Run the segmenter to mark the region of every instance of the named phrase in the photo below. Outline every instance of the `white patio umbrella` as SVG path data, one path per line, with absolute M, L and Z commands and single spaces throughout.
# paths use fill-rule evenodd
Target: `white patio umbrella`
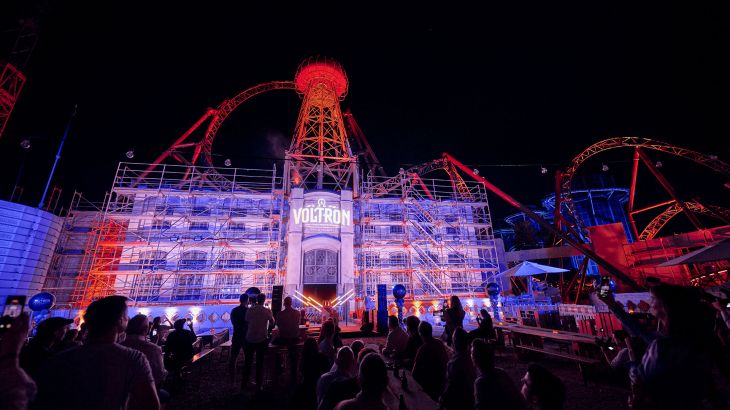
M 568 272 L 569 270 L 535 263 L 528 261 L 524 261 L 519 264 L 502 272 L 495 276 L 495 278 L 503 276 L 508 277 L 519 276 L 531 276 L 549 273 L 553 273 Z M 532 290 L 532 280 L 528 280 L 530 293 Z

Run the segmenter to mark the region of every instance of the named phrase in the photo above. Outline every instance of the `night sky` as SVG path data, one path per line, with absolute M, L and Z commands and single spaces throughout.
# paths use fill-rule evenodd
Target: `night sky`
M 553 173 L 594 142 L 614 136 L 629 135 L 649 137 L 730 160 L 728 108 L 730 66 L 725 58 L 730 47 L 726 2 L 645 3 L 585 2 L 570 5 L 487 2 L 474 9 L 421 2 L 406 6 L 347 8 L 346 3 L 304 2 L 306 9 L 281 5 L 267 9 L 202 2 L 187 6 L 177 2 L 118 2 L 116 7 L 77 2 L 44 2 L 37 48 L 25 70 L 29 79 L 0 143 L 0 197 L 8 200 L 23 156 L 18 142 L 30 136 L 33 145 L 28 154 L 21 185 L 26 187 L 22 202 L 37 205 L 64 128 L 75 103 L 80 107 L 53 183 L 64 188 L 64 207 L 75 189 L 98 202 L 111 185 L 117 164 L 133 148 L 136 162 L 151 162 L 209 108 L 253 85 L 273 80 L 291 80 L 301 60 L 314 55 L 331 56 L 342 64 L 350 79 L 349 94 L 341 106 L 350 108 L 387 171 L 393 175 L 399 168 L 432 160 L 445 151 L 480 170 L 481 174 L 524 203 L 535 203 L 554 189 Z M 237 167 L 270 168 L 289 143 L 301 102 L 294 92 L 278 91 L 254 98 L 232 114 L 218 135 L 214 149 L 219 166 L 229 157 Z M 664 162 L 663 171 L 685 199 L 697 196 L 709 203 L 729 206 L 723 178 L 690 162 L 653 152 L 649 155 Z M 579 170 L 582 175 L 599 171 L 605 162 L 619 185 L 628 183 L 631 151 L 627 149 L 599 156 Z M 645 169 L 639 181 L 638 205 L 667 199 Z M 29 2 L 15 0 L 0 6 L 4 31 L 30 10 Z M 499 199 L 491 197 L 493 216 L 500 220 L 512 211 Z M 550 172 L 542 176 L 539 166 L 545 166 Z

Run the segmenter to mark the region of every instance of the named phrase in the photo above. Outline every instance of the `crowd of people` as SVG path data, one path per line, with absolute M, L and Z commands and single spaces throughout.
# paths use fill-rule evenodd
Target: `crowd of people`
M 271 344 L 287 348 L 291 399 L 298 409 L 386 409 L 383 395 L 388 385 L 388 368 L 406 369 L 440 409 L 562 409 L 567 396 L 564 383 L 542 365 L 530 364 L 519 384 L 495 363 L 496 334 L 489 314 L 482 309 L 478 328 L 468 332 L 463 328 L 464 311 L 455 295 L 443 315 L 450 335 L 434 338 L 432 324 L 410 315 L 401 323 L 395 315 L 388 318 L 389 331 L 384 345 L 367 344 L 359 339 L 345 346 L 339 336 L 339 326 L 332 317 L 323 323 L 318 338 L 303 337 L 300 332 L 301 315 L 286 297 L 283 310 L 275 316 L 265 305 L 265 294 L 257 295 L 252 304 L 245 293 L 231 313 L 233 332 L 228 377 L 235 382 L 237 356 L 244 351 L 241 388 L 256 394 L 263 388 L 264 357 Z M 28 343 L 28 315 L 19 315 L 0 343 L 0 408 L 161 409 L 171 396 L 165 388 L 182 376 L 181 369 L 191 360 L 196 336 L 188 319 L 178 319 L 165 339 L 158 337 L 164 328 L 160 319 L 139 315 L 129 318 L 125 296 L 110 296 L 90 303 L 83 316 L 83 326 L 70 331 L 71 320 L 53 317 L 38 324 L 35 335 Z M 728 351 L 730 316 L 727 301 L 696 289 L 663 284 L 652 284 L 650 310 L 657 327 L 649 330 L 610 296 L 592 295 L 605 303 L 622 323 L 624 330 L 615 331 L 611 350 L 604 350 L 608 364 L 631 387 L 627 406 L 633 409 L 700 408 L 710 403 L 714 408 L 729 408 L 717 390 L 713 374 L 714 367 L 730 379 L 730 355 Z M 255 383 L 250 380 L 254 361 L 256 365 Z

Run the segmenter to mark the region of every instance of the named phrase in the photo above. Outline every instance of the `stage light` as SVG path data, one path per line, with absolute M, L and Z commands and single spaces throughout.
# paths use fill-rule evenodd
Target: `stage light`
M 135 154 L 133 150 L 130 150 L 125 153 L 127 154 L 125 154 L 128 159 L 133 159 Z
M 475 168 L 474 168 L 472 172 L 476 175 L 479 175 L 479 170 Z
M 547 174 L 548 170 L 546 169 L 548 168 L 542 167 L 540 169 L 541 174 Z
M 224 165 L 228 167 L 232 165 L 232 163 L 230 159 L 226 159 L 224 162 Z
M 655 167 L 657 168 L 661 168 L 663 165 L 661 161 L 656 161 Z
M 604 164 L 603 163 L 601 169 L 603 172 L 607 172 L 609 169 L 608 165 Z
M 25 139 L 20 142 L 21 149 L 22 148 L 26 150 L 30 149 L 31 145 L 31 143 L 29 139 Z

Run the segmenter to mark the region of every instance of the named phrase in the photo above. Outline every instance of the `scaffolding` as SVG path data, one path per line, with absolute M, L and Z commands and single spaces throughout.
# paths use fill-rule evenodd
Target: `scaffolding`
M 81 262 L 80 274 L 70 298 L 73 306 L 83 306 L 94 299 L 113 294 L 120 294 L 145 305 L 203 304 L 233 302 L 250 287 L 257 287 L 262 291 L 270 294 L 273 286 L 283 282 L 281 216 L 284 205 L 280 178 L 276 176 L 276 170 L 226 169 L 216 171 L 216 175 L 225 177 L 228 184 L 211 183 L 205 177 L 211 170 L 201 167 L 164 165 L 140 178 L 145 172 L 147 164 L 120 163 L 112 189 L 105 199 L 103 208 L 93 221 Z
M 52 293 L 55 297 L 55 307 L 61 309 L 69 309 L 73 307 L 74 292 L 77 286 L 77 282 L 85 280 L 85 275 L 89 272 L 82 269 L 85 258 L 86 249 L 90 249 L 90 241 L 94 240 L 94 227 L 98 225 L 103 204 L 90 202 L 79 192 L 74 192 L 69 209 L 61 211 L 60 215 L 64 218 L 63 225 L 44 283 L 44 291 Z
M 363 194 L 356 204 L 356 216 L 358 220 L 355 233 L 356 277 L 356 293 L 363 296 L 375 297 L 378 284 L 394 285 L 402 284 L 406 287 L 408 298 L 414 300 L 439 300 L 452 295 L 463 297 L 485 297 L 484 286 L 498 273 L 497 246 L 494 239 L 486 192 L 483 186 L 477 183 L 467 183 L 462 180 L 456 185 L 453 180 L 425 179 L 401 172 L 401 181 L 369 175 L 361 190 Z M 386 195 L 377 195 L 385 180 L 391 186 Z

